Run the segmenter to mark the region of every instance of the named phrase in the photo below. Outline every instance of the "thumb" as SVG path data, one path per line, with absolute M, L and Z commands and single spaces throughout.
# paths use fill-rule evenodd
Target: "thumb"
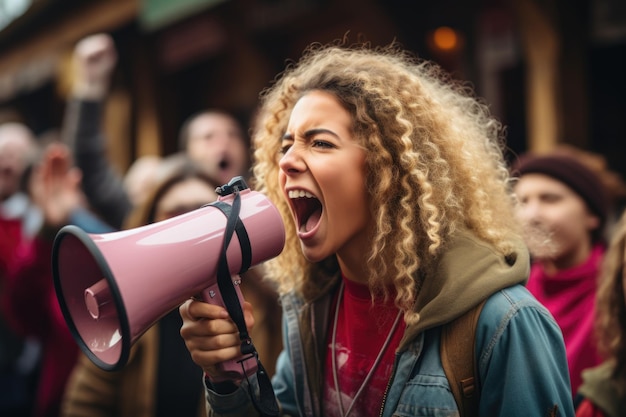
M 75 167 L 73 167 L 68 171 L 67 176 L 69 184 L 77 188 L 80 188 L 80 185 L 82 181 L 82 172 L 79 168 Z

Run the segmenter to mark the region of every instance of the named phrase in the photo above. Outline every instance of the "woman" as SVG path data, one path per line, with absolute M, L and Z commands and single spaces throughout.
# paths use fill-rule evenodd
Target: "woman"
M 576 411 L 576 417 L 617 417 L 623 415 L 626 405 L 626 278 L 624 264 L 626 257 L 626 213 L 624 213 L 616 226 L 611 244 L 606 254 L 596 296 L 596 330 L 599 348 L 606 358 L 602 364 L 596 367 L 583 371 L 583 383 L 578 391 L 580 403 Z
M 286 223 L 287 241 L 282 254 L 267 264 L 268 274 L 279 283 L 284 319 L 284 345 L 272 383 L 282 415 L 331 416 L 456 415 L 457 407 L 441 365 L 439 336 L 441 327 L 486 300 L 476 331 L 476 358 L 481 387 L 480 416 L 573 416 L 563 339 L 551 315 L 522 287 L 528 275 L 529 255 L 517 233 L 508 174 L 500 146 L 500 125 L 489 116 L 488 109 L 429 62 L 419 62 L 395 46 L 380 49 L 312 46 L 298 63 L 289 67 L 264 95 L 254 138 L 256 188 L 276 203 Z M 256 386 L 255 378 L 216 383 L 222 377 L 214 364 L 239 355 L 239 335 L 224 309 L 191 299 L 181 306 L 182 334 L 195 362 L 205 370 L 209 415 L 256 415 L 247 390 Z

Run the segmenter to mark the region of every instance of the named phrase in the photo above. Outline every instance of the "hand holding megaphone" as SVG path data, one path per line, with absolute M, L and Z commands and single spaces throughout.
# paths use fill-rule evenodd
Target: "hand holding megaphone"
M 186 301 L 179 309 L 183 322 L 180 333 L 184 340 L 194 362 L 203 369 L 213 382 L 219 382 L 227 380 L 237 382 L 242 379 L 242 375 L 232 372 L 234 364 L 241 360 L 241 343 L 237 326 L 231 319 L 225 307 L 217 305 L 210 304 L 194 298 Z M 249 332 L 254 325 L 253 308 L 250 303 L 244 301 L 242 305 Z M 239 366 L 239 374 L 241 374 L 241 366 Z

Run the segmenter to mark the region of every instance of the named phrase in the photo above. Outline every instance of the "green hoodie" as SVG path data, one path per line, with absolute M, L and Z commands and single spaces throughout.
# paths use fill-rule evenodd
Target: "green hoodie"
M 399 350 L 409 341 L 424 330 L 445 324 L 460 316 L 497 291 L 527 281 L 530 268 L 530 258 L 527 248 L 520 239 L 512 239 L 514 250 L 510 255 L 503 256 L 490 245 L 479 239 L 467 231 L 461 231 L 452 238 L 436 267 L 434 275 L 426 277 L 416 301 L 416 310 L 420 315 L 420 321 L 407 329 Z
M 612 375 L 614 364 L 611 362 L 606 362 L 596 367 L 586 370 L 582 372 L 583 382 L 579 389 L 579 394 L 591 401 L 595 405 L 604 411 L 607 417 L 622 417 L 626 411 L 626 399 L 619 394 Z

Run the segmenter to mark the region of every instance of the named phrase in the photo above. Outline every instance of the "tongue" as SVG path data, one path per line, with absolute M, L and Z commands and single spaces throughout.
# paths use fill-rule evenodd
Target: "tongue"
M 304 226 L 304 231 L 307 232 L 311 230 L 317 225 L 320 220 L 321 216 L 321 210 L 318 209 L 313 212 L 308 218 L 303 226 Z

